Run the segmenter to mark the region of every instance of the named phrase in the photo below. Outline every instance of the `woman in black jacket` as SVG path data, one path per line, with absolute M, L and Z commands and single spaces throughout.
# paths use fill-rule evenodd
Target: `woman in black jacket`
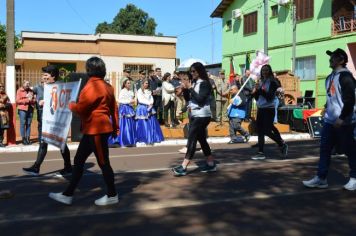
M 276 91 L 278 87 L 278 83 L 274 78 L 271 66 L 267 64 L 261 67 L 261 76 L 260 81 L 256 83 L 255 87 L 252 93 L 256 100 L 258 109 L 257 114 L 258 147 L 259 149 L 257 155 L 253 156 L 252 159 L 257 160 L 262 160 L 266 158 L 263 151 L 265 142 L 265 136 L 267 136 L 277 143 L 281 150 L 283 156 L 286 157 L 288 152 L 288 146 L 281 137 L 279 132 L 274 126 L 275 108 Z
M 209 144 L 207 142 L 207 134 L 206 129 L 211 119 L 211 115 L 210 104 L 212 88 L 206 71 L 204 67 L 201 63 L 197 62 L 190 67 L 190 71 L 193 81 L 187 80 L 182 81 L 185 89 L 186 95 L 189 95 L 189 103 L 188 108 L 190 119 L 188 138 L 187 147 L 187 151 L 184 159 L 181 165 L 173 168 L 172 170 L 176 176 L 183 176 L 187 174 L 187 167 L 195 154 L 197 141 L 199 141 L 202 148 L 203 152 L 207 159 L 206 165 L 202 168 L 201 172 L 211 172 L 216 171 L 216 165 L 213 158 Z

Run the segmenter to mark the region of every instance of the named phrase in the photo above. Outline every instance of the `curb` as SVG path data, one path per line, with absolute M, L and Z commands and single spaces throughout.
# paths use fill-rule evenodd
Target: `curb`
M 19 145 L 11 145 L 4 148 L 0 148 L 0 153 L 31 152 L 37 152 L 39 147 L 38 143 L 27 146 Z M 160 143 L 156 143 L 152 145 L 148 145 L 143 143 L 137 143 L 136 147 L 169 146 L 181 146 L 186 145 L 188 139 L 170 139 Z M 284 140 L 305 140 L 312 139 L 308 133 L 297 133 L 295 134 L 283 134 L 281 135 Z M 225 144 L 230 141 L 230 137 L 211 137 L 207 140 L 209 144 Z M 68 143 L 69 150 L 77 150 L 79 143 Z M 48 144 L 48 151 L 58 151 L 57 147 Z M 257 142 L 257 136 L 251 136 L 249 143 L 250 142 Z M 267 136 L 266 141 L 270 140 Z

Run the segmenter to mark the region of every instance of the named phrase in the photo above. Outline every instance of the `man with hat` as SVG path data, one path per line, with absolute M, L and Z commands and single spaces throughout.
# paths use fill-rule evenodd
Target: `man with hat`
M 121 90 L 122 85 L 125 80 L 128 79 L 131 81 L 131 88 L 129 88 L 133 91 L 135 91 L 134 88 L 135 88 L 135 84 L 133 80 L 130 76 L 131 72 L 131 69 L 129 68 L 125 68 L 123 71 L 123 76 L 119 81 L 119 89 Z
M 356 190 L 356 142 L 353 136 L 353 132 L 355 127 L 356 118 L 354 109 L 355 101 L 355 80 L 351 73 L 346 67 L 348 61 L 348 57 L 345 51 L 339 48 L 334 51 L 326 51 L 326 54 L 330 56 L 329 63 L 332 72 L 327 78 L 325 84 L 327 96 L 327 100 L 325 106 L 324 123 L 321 134 L 320 149 L 320 157 L 318 167 L 317 175 L 309 180 L 303 181 L 303 183 L 306 187 L 315 188 L 328 188 L 327 177 L 331 156 L 331 153 L 333 148 L 337 142 L 341 144 L 344 151 L 347 156 L 350 170 L 349 174 L 350 178 L 348 183 L 344 185 L 344 189 L 349 190 Z
M 139 78 L 136 82 L 135 85 L 135 89 L 134 91 L 135 93 L 141 88 L 142 82 L 146 77 L 146 71 L 144 70 L 140 70 L 139 73 Z
M 225 75 L 225 71 L 226 70 L 222 69 L 219 72 L 219 78 L 216 83 L 216 93 L 217 91 L 216 98 L 216 105 L 217 121 L 220 122 L 224 121 L 228 121 L 228 119 L 226 113 L 228 101 L 229 91 L 229 82 L 226 80 Z

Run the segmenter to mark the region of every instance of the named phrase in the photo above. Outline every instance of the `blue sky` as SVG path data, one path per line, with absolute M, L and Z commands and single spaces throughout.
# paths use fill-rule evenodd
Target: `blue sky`
M 220 0 L 133 0 L 129 1 L 121 0 L 102 0 L 98 1 L 88 0 L 15 0 L 15 28 L 17 35 L 22 31 L 33 31 L 52 32 L 75 33 L 93 34 L 98 23 L 105 21 L 111 23 L 116 14 L 129 3 L 131 3 L 148 13 L 150 17 L 154 18 L 157 24 L 156 31 L 166 36 L 178 36 L 177 49 L 177 57 L 183 60 L 191 57 L 200 58 L 209 63 L 216 63 L 221 61 L 221 34 L 222 26 L 220 18 L 209 18 L 212 12 L 220 2 Z M 0 0 L 0 22 L 6 25 L 6 0 Z

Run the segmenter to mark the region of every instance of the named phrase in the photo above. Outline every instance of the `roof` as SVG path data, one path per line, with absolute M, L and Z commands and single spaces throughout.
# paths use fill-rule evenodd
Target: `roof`
M 222 18 L 223 14 L 226 10 L 231 4 L 232 2 L 233 4 L 234 0 L 222 0 L 220 3 L 210 16 L 210 17 L 215 18 L 213 17 Z
M 171 43 L 176 44 L 178 38 L 174 37 L 152 36 L 135 35 L 115 34 L 95 34 L 97 35 L 89 34 L 80 34 L 62 33 L 44 32 L 40 32 L 22 31 L 21 35 L 22 39 L 25 38 L 49 39 L 56 40 L 63 40 L 86 41 L 110 40 L 115 41 L 129 41 L 146 42 L 167 43 Z

